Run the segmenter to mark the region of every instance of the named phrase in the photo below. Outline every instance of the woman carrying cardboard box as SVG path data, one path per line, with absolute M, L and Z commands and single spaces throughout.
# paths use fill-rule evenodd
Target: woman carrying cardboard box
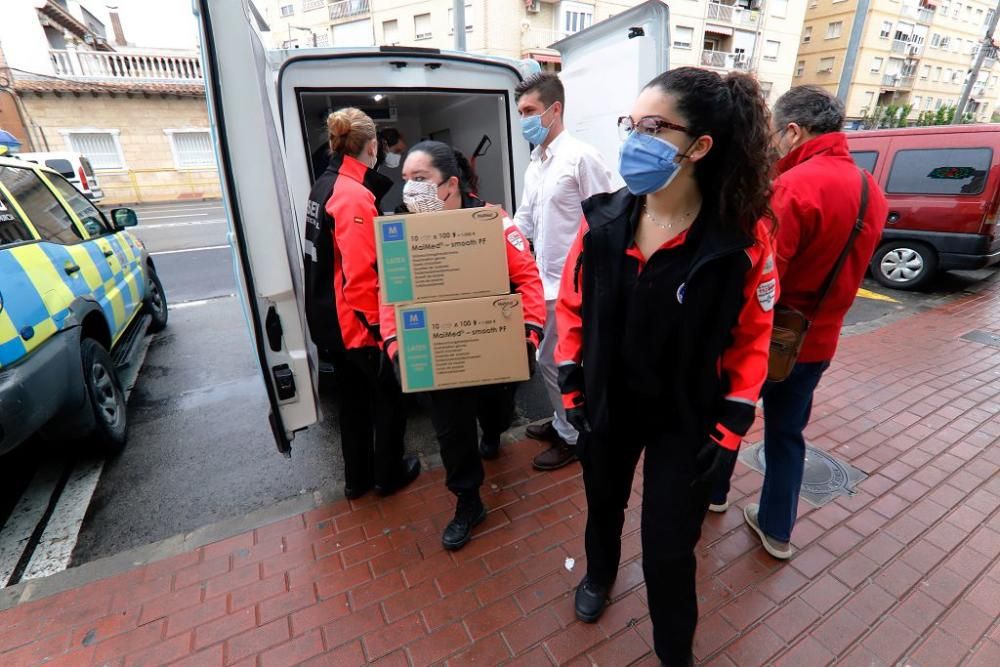
M 516 384 L 502 384 L 435 391 L 430 393 L 432 422 L 440 445 L 448 489 L 457 496 L 456 513 L 442 535 L 442 545 L 449 550 L 459 549 L 471 539 L 472 529 L 485 519 L 487 511 L 478 492 L 485 478 L 481 458 L 492 459 L 498 457 L 501 435 L 511 424 Z M 488 206 L 475 193 L 478 184 L 469 163 L 463 155 L 442 142 L 426 141 L 411 147 L 403 168 L 403 200 L 410 212 L 417 213 Z M 522 297 L 529 368 L 533 371 L 545 321 L 545 306 L 542 283 L 527 241 L 505 214 L 504 225 L 505 244 L 511 289 Z M 395 334 L 395 316 L 392 306 L 383 306 L 381 321 L 386 351 L 398 369 L 398 347 Z M 477 449 L 477 421 L 484 433 Z
M 345 469 L 345 495 L 351 499 L 360 497 L 373 487 L 381 495 L 388 495 L 411 483 L 420 473 L 420 465 L 417 457 L 404 457 L 405 411 L 400 390 L 382 356 L 379 322 L 379 291 L 373 221 L 378 214 L 376 202 L 392 184 L 373 169 L 379 151 L 375 123 L 359 109 L 345 108 L 328 116 L 330 162 L 313 187 L 307 208 L 305 272 L 307 317 L 312 339 L 333 361 L 340 392 L 340 430 Z

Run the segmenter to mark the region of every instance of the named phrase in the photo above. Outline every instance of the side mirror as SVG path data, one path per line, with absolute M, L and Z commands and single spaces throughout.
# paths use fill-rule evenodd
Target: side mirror
M 111 210 L 111 216 L 116 227 L 120 229 L 132 227 L 136 226 L 138 223 L 138 219 L 135 211 L 129 208 L 119 208 Z

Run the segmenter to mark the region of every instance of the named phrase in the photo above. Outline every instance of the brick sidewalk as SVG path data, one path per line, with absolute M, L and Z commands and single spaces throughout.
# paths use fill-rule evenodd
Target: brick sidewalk
M 541 475 L 529 467 L 539 445 L 526 442 L 506 447 L 499 462 L 488 463 L 485 499 L 492 511 L 472 542 L 456 555 L 443 552 L 438 538 L 453 509 L 439 469 L 422 475 L 418 486 L 387 500 L 343 501 L 177 556 L 0 613 L 0 665 L 26 665 L 338 665 L 516 664 L 521 665 L 655 665 L 640 565 L 638 477 L 623 537 L 623 564 L 608 612 L 596 626 L 574 621 L 571 593 L 583 572 L 584 497 L 578 467 Z M 994 280 L 978 294 L 843 341 L 838 358 L 821 385 L 808 434 L 813 443 L 870 473 L 857 495 L 816 510 L 803 503 L 793 541 L 800 553 L 783 565 L 764 554 L 743 524 L 740 508 L 755 499 L 762 477 L 740 465 L 735 482 L 736 507 L 708 519 L 698 557 L 702 616 L 694 649 L 699 660 L 714 665 L 892 665 L 902 661 L 912 666 L 1000 665 L 1000 349 L 958 339 L 974 328 L 1000 334 L 1000 281 Z

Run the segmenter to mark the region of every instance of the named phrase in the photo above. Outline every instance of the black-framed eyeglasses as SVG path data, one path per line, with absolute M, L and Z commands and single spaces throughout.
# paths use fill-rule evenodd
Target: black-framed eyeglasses
M 624 141 L 628 136 L 637 131 L 643 134 L 654 136 L 665 129 L 669 129 L 679 131 L 684 133 L 688 133 L 688 128 L 661 119 L 657 117 L 648 116 L 635 121 L 628 115 L 619 117 L 617 124 L 620 138 Z

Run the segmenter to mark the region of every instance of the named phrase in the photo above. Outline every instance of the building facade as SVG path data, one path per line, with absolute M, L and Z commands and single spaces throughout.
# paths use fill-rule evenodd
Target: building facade
M 956 105 L 968 80 L 996 3 L 991 0 L 944 0 L 934 3 L 924 0 L 809 0 L 794 72 L 794 83 L 820 85 L 841 97 L 846 103 L 848 118 L 858 123 L 879 108 L 896 107 L 910 111 L 904 120 L 915 121 L 923 114 Z M 972 90 L 968 110 L 977 121 L 988 121 L 1000 102 L 1000 71 L 993 57 L 988 57 Z
M 735 70 L 755 71 L 772 100 L 790 86 L 805 12 L 804 0 L 681 0 L 671 3 L 671 66 L 696 65 L 724 71 Z M 397 45 L 450 49 L 455 47 L 453 0 L 262 0 L 258 4 L 269 25 L 274 48 L 301 48 L 315 45 L 335 47 Z M 640 3 L 636 0 L 465 0 L 466 49 L 472 52 L 514 58 L 533 58 L 549 69 L 559 69 L 559 54 L 549 45 Z
M 66 151 L 85 154 L 95 169 L 107 204 L 219 197 L 220 189 L 206 106 L 204 82 L 198 53 L 187 51 L 147 51 L 128 44 L 119 22 L 108 32 L 103 22 L 82 3 L 74 0 L 5 0 L 0 23 L 0 97 L 10 101 L 0 106 L 0 123 L 17 117 L 13 132 L 22 142 L 21 152 Z

